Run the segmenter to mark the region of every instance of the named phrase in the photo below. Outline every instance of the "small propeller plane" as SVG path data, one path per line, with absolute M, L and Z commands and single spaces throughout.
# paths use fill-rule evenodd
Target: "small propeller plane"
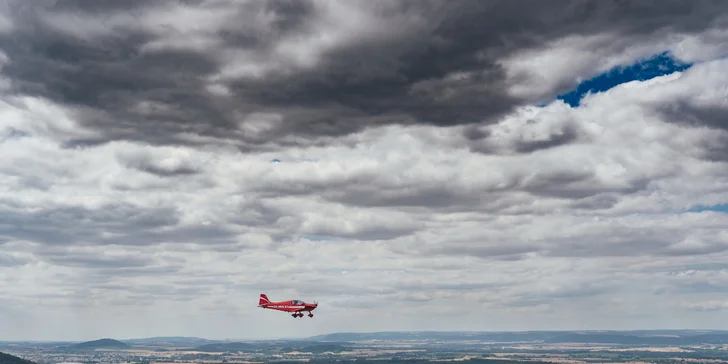
M 275 302 L 271 302 L 268 298 L 266 294 L 260 294 L 259 303 L 258 307 L 266 309 L 270 309 L 287 312 L 292 312 L 292 317 L 303 317 L 303 312 L 309 312 L 308 316 L 311 318 L 315 315 L 311 312 L 318 307 L 318 302 L 310 303 L 306 303 L 300 300 L 292 300 Z

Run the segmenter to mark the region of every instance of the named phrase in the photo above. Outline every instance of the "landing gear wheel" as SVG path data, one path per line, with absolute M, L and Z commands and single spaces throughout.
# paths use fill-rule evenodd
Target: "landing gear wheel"
M 308 316 L 311 318 L 315 317 L 314 316 L 311 312 Z

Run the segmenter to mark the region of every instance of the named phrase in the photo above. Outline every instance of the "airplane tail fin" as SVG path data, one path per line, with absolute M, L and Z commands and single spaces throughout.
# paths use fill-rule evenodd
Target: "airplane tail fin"
M 260 294 L 259 302 L 259 306 L 263 306 L 263 305 L 271 303 L 267 296 L 266 294 Z

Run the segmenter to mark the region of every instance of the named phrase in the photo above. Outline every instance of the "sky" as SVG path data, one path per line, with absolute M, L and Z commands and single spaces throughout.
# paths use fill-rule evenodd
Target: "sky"
M 166 0 L 123 2 L 108 0 L 45 1 L 7 0 L 0 8 L 0 340 L 92 340 L 104 337 L 120 339 L 167 335 L 230 339 L 300 337 L 341 331 L 728 328 L 728 69 L 728 3 L 723 1 L 557 1 L 404 0 L 298 1 Z M 313 319 L 256 308 L 260 292 L 275 300 L 298 299 L 320 303 Z

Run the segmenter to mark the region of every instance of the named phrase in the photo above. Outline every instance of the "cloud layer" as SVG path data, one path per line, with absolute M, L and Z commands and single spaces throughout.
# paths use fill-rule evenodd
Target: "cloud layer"
M 580 1 L 544 2 L 350 1 L 159 1 L 131 4 L 98 1 L 8 2 L 0 15 L 0 256 L 0 327 L 13 327 L 12 332 L 0 332 L 0 339 L 81 339 L 161 335 L 193 335 L 214 338 L 275 336 L 294 328 L 297 336 L 329 332 L 401 329 L 530 329 L 708 327 L 727 318 L 723 293 L 728 286 L 728 244 L 728 214 L 710 209 L 691 213 L 690 208 L 728 203 L 728 47 L 728 5 L 719 1 Z M 576 108 L 554 99 L 598 74 L 667 52 L 678 60 L 693 64 L 688 69 L 586 95 Z M 275 299 L 317 299 L 321 304 L 314 321 L 257 310 L 254 306 L 261 291 Z

